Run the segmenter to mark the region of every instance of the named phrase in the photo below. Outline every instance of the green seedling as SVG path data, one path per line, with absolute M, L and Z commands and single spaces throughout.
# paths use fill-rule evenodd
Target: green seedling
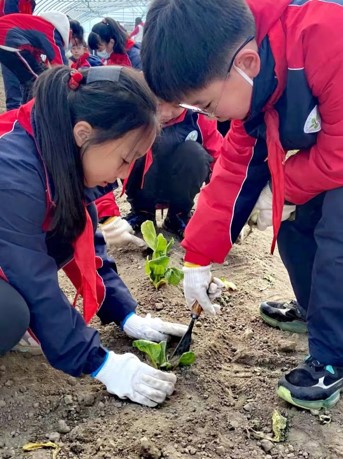
M 142 352 L 146 354 L 151 364 L 154 368 L 168 371 L 174 369 L 179 366 L 190 366 L 195 362 L 196 358 L 194 352 L 191 351 L 183 353 L 181 356 L 175 356 L 172 360 L 168 361 L 167 350 L 167 344 L 165 340 L 159 343 L 152 342 L 147 340 L 136 340 L 133 342 L 133 346 Z
M 141 230 L 144 240 L 153 253 L 151 257 L 148 256 L 145 266 L 146 275 L 148 275 L 156 289 L 159 289 L 162 285 L 169 284 L 175 286 L 177 286 L 183 278 L 183 272 L 177 268 L 169 267 L 169 263 L 170 259 L 169 254 L 174 242 L 173 238 L 168 242 L 162 234 L 156 234 L 155 226 L 152 221 L 145 221 L 141 226 Z

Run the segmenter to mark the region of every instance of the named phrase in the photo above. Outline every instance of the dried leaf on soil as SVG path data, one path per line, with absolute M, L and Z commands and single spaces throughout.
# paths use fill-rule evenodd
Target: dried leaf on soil
M 23 446 L 23 451 L 26 452 L 30 452 L 39 449 L 53 449 L 52 455 L 52 459 L 56 459 L 60 448 L 56 443 L 50 442 L 47 442 L 43 443 L 29 443 Z

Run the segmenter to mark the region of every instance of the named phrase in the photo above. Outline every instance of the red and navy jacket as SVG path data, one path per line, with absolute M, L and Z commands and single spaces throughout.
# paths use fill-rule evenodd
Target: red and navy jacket
M 195 141 L 201 144 L 214 159 L 213 165 L 220 153 L 222 146 L 223 138 L 217 129 L 217 120 L 211 120 L 203 115 L 200 115 L 190 110 L 185 110 L 180 116 L 164 126 L 160 134 L 154 143 L 151 150 L 147 154 L 145 159 L 144 175 L 147 172 L 155 157 L 160 153 L 173 152 L 178 145 L 187 140 Z M 113 193 L 110 193 L 96 200 L 96 202 L 99 218 L 103 218 L 113 216 L 120 216 L 120 211 L 115 201 Z M 123 194 L 125 191 L 126 184 L 128 179 L 124 180 Z M 135 163 L 133 163 L 130 170 L 131 171 Z M 142 187 L 144 183 L 144 178 L 143 176 Z
M 102 66 L 103 64 L 101 60 L 98 56 L 91 55 L 87 52 L 85 52 L 80 58 L 76 60 L 76 59 L 72 57 L 71 60 L 72 61 L 71 68 L 79 70 L 79 69 L 83 69 L 87 68 L 92 67 Z
M 136 303 L 117 273 L 114 261 L 107 256 L 105 242 L 100 232 L 96 231 L 94 237 L 93 222 L 88 218 L 85 230 L 72 246 L 49 230 L 49 217 L 53 211 L 53 184 L 36 146 L 34 134 L 34 111 L 31 113 L 34 100 L 18 109 L 0 115 L 0 275 L 22 295 L 30 308 L 30 328 L 41 344 L 43 351 L 51 365 L 58 369 L 75 376 L 92 373 L 103 363 L 105 352 L 101 345 L 98 332 L 86 324 L 99 307 L 109 307 L 115 316 L 113 320 L 119 324 L 136 308 Z M 88 309 L 84 310 L 85 320 L 71 304 L 59 287 L 57 272 L 62 266 L 85 301 L 86 289 L 86 282 L 95 280 L 97 303 L 88 303 Z M 89 204 L 93 199 L 94 189 L 85 189 L 85 199 Z M 95 244 L 95 252 L 92 247 L 93 237 Z M 106 194 L 109 189 L 102 189 Z M 93 252 L 92 258 L 88 255 Z
M 3 45 L 21 50 L 26 50 L 30 51 L 37 61 L 41 62 L 41 55 L 46 55 L 48 62 L 53 65 L 57 65 L 68 64 L 64 49 L 64 44 L 61 35 L 51 23 L 41 17 L 24 14 L 10 14 L 0 18 L 0 45 Z
M 136 45 L 132 39 L 128 39 L 126 45 L 126 54 L 121 54 L 112 52 L 108 59 L 103 60 L 104 65 L 119 65 L 123 66 L 132 67 L 138 70 L 142 70 L 141 60 L 140 53 L 140 48 L 137 44 Z
M 35 6 L 35 1 L 31 0 L 0 0 L 0 16 L 16 13 L 31 14 L 33 13 Z
M 343 41 L 341 30 L 343 19 L 343 0 L 248 0 L 248 4 L 255 18 L 261 65 L 261 72 L 254 80 L 253 94 L 250 115 L 246 121 L 233 121 L 224 142 L 221 154 L 214 168 L 211 181 L 201 192 L 196 211 L 185 231 L 185 238 L 182 244 L 186 251 L 185 260 L 205 266 L 212 262 L 222 263 L 248 218 L 263 187 L 272 177 L 273 197 L 273 216 L 274 238 L 277 234 L 284 200 L 301 205 L 322 192 L 343 186 L 343 100 L 342 81 L 343 61 L 342 57 Z M 300 150 L 297 154 L 285 160 L 285 153 L 290 150 Z

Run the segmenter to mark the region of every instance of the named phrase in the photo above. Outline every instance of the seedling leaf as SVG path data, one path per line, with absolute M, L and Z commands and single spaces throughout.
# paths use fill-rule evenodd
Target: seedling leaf
M 153 367 L 158 368 L 165 362 L 163 360 L 162 362 L 163 351 L 161 347 L 161 343 L 156 343 L 146 340 L 136 340 L 133 342 L 133 346 L 135 347 L 139 350 L 147 355 Z
M 141 226 L 141 230 L 143 237 L 144 240 L 150 249 L 155 250 L 156 246 L 156 232 L 155 227 L 152 221 L 148 220 L 148 221 L 143 222 Z
M 157 237 L 156 242 L 156 246 L 155 251 L 160 254 L 162 255 L 166 253 L 167 245 L 167 241 L 163 235 L 161 234 L 160 233 Z
M 178 364 L 181 366 L 189 366 L 193 364 L 195 362 L 196 358 L 194 352 L 190 351 L 183 353 L 180 358 Z
M 177 367 L 178 366 L 190 366 L 195 362 L 196 358 L 194 352 L 191 351 L 183 353 L 180 358 L 175 357 L 172 361 L 169 361 L 167 355 L 167 342 L 163 341 L 159 343 L 155 343 L 147 340 L 136 340 L 133 342 L 133 346 L 142 352 L 146 354 L 153 367 L 168 371 Z
M 182 271 L 176 268 L 168 268 L 165 274 L 165 277 L 170 285 L 178 286 L 177 285 L 181 282 L 179 281 L 183 280 L 184 275 Z

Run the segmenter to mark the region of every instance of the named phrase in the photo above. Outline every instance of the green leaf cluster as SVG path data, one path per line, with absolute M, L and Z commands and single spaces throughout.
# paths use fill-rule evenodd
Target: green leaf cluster
M 153 222 L 149 220 L 144 222 L 141 226 L 141 230 L 144 240 L 148 246 L 153 252 L 152 256 L 147 258 L 145 266 L 145 270 L 155 287 L 157 289 L 166 284 L 177 286 L 183 278 L 183 272 L 176 268 L 169 267 L 169 263 L 170 259 L 169 254 L 174 242 L 173 238 L 168 242 L 162 234 L 157 235 Z
M 195 354 L 191 351 L 183 353 L 181 356 L 178 356 L 169 361 L 167 354 L 167 344 L 165 340 L 159 343 L 152 342 L 147 340 L 136 340 L 133 342 L 133 346 L 142 352 L 146 354 L 152 366 L 155 368 L 168 371 L 173 369 L 179 366 L 190 366 L 195 362 L 196 358 Z

